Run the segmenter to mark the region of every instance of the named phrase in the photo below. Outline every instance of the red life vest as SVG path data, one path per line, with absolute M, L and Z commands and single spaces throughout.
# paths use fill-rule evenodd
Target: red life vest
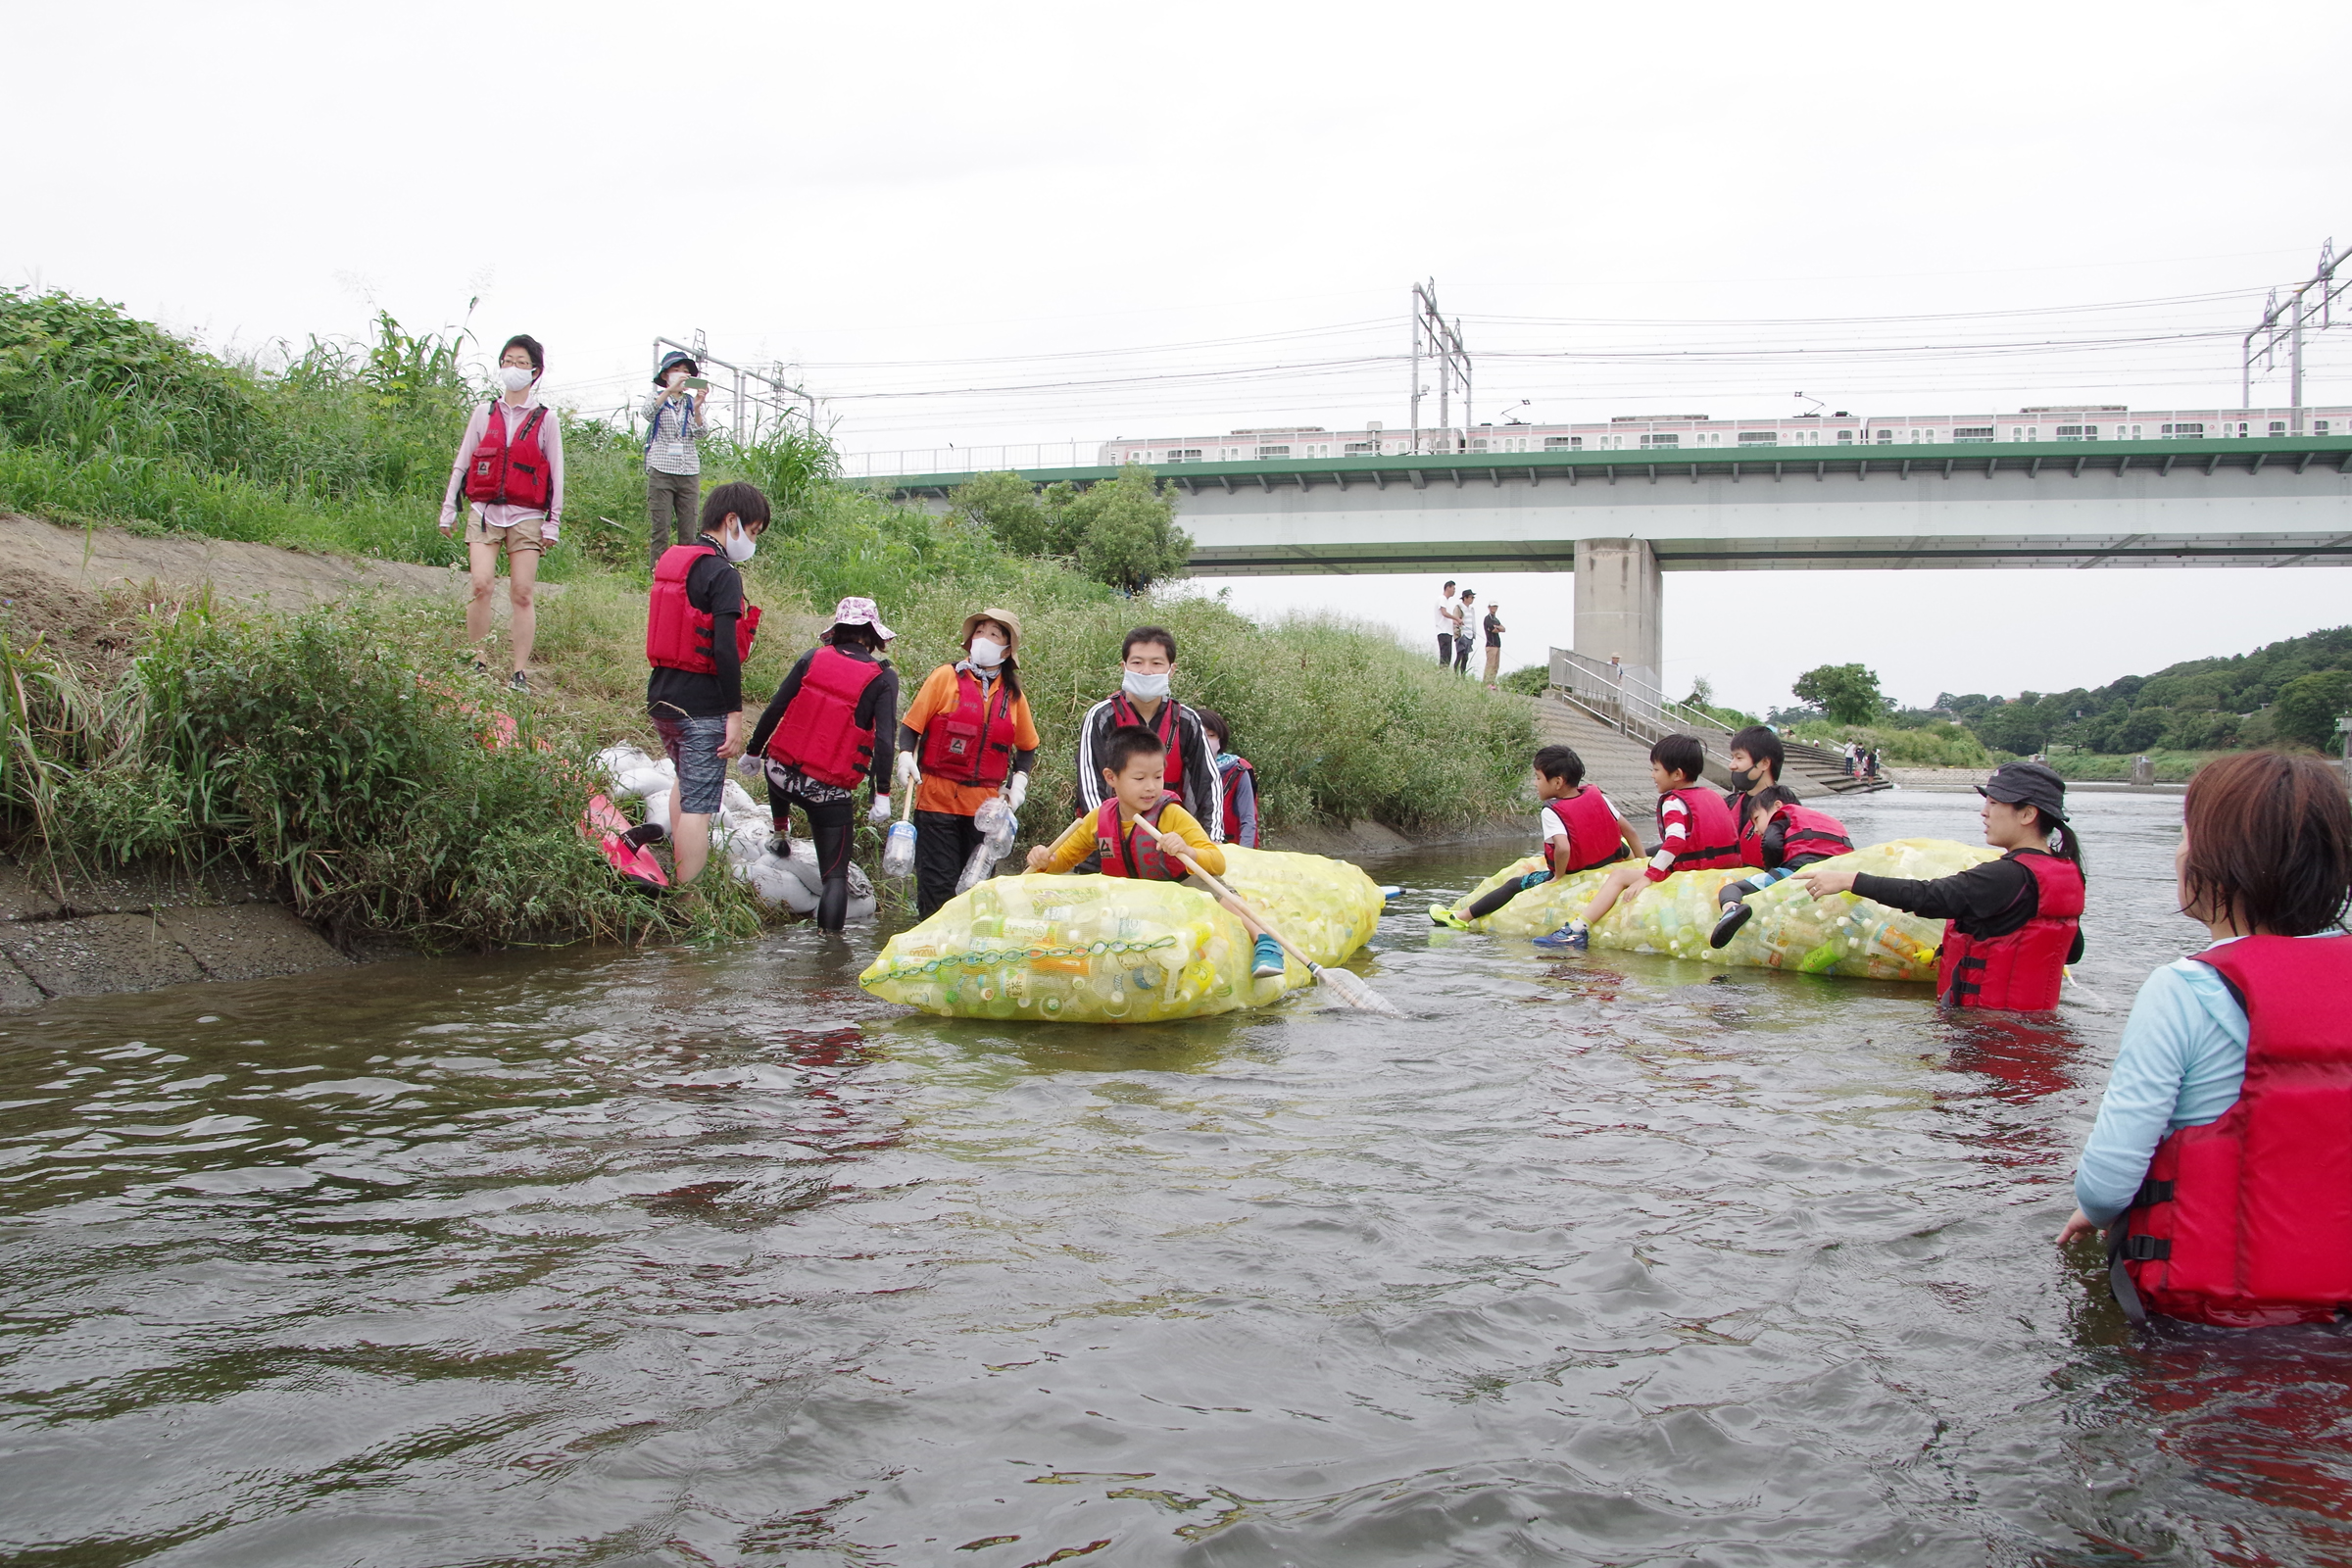
M 471 456 L 465 490 L 471 501 L 489 504 L 504 504 L 538 510 L 548 509 L 552 495 L 552 474 L 537 434 L 547 413 L 545 404 L 531 409 L 511 440 L 508 431 L 509 414 L 500 399 L 492 402 L 483 437 Z
M 998 786 L 1008 777 L 1014 749 L 1008 698 L 1003 676 L 997 678 L 984 698 L 981 682 L 968 670 L 956 669 L 957 707 L 935 713 L 927 723 L 919 760 L 923 772 L 965 785 Z
M 1545 801 L 1544 808 L 1568 832 L 1568 863 L 1562 866 L 1554 858 L 1555 840 L 1547 835 L 1543 849 L 1545 859 L 1554 876 L 1563 876 L 1620 859 L 1626 855 L 1619 819 L 1599 788 L 1586 784 L 1577 795 Z
M 1722 796 L 1713 790 L 1692 784 L 1658 797 L 1658 812 L 1662 826 L 1666 803 L 1679 798 L 1687 808 L 1690 823 L 1685 841 L 1690 847 L 1675 855 L 1670 871 L 1740 866 L 1740 831 Z
M 2068 961 L 2084 905 L 2083 879 L 2076 863 L 2043 851 L 2012 850 L 2004 858 L 2025 866 L 2036 880 L 2037 910 L 2019 930 L 1994 938 L 1974 937 L 1960 931 L 1956 922 L 1947 922 L 1938 957 L 1937 997 L 1946 1005 L 2022 1010 L 2048 1010 L 2058 1006 L 2063 968 Z
M 766 756 L 817 781 L 851 789 L 865 777 L 872 760 L 875 730 L 858 725 L 856 713 L 864 692 L 882 672 L 880 662 L 856 659 L 826 644 L 819 645 L 769 739 Z
M 1754 807 L 1739 826 L 1740 863 L 1760 869 L 1776 869 L 1804 856 L 1826 858 L 1848 854 L 1853 847 L 1842 822 L 1829 814 L 1795 803 L 1784 802 L 1779 804 L 1779 819 L 1785 823 L 1778 861 L 1768 858 L 1769 805 Z
M 1252 836 L 1247 842 L 1241 838 L 1242 828 L 1233 779 L 1238 774 L 1253 774 L 1252 765 L 1245 759 L 1234 756 L 1217 760 L 1221 785 L 1221 808 L 1225 842 L 1254 849 L 1263 826 L 1254 823 Z
M 2230 1326 L 2332 1321 L 2352 1303 L 2352 936 L 2313 937 L 2251 936 L 2194 956 L 2221 973 L 2245 1008 L 2250 1027 L 2243 1084 L 2238 1100 L 2215 1122 L 2173 1130 L 2157 1148 L 2144 1184 L 2113 1236 L 2116 1258 L 2148 1307 L 2166 1315 Z
M 694 607 L 687 595 L 687 576 L 698 557 L 720 554 L 713 546 L 699 542 L 667 548 L 657 564 L 649 606 L 646 650 L 649 664 L 705 674 L 717 672 L 712 651 L 715 616 Z M 761 612 L 758 606 L 747 605 L 737 621 L 736 636 L 739 663 L 751 657 Z
M 1153 719 L 1147 723 L 1124 691 L 1112 695 L 1110 713 L 1114 727 L 1134 725 L 1152 730 L 1165 750 L 1164 791 L 1169 797 L 1182 798 L 1181 774 L 1182 770 L 1181 729 L 1178 719 L 1179 705 L 1172 697 L 1163 699 Z
M 1185 866 L 1155 841 L 1121 821 L 1119 802 L 1114 798 L 1105 801 L 1096 815 L 1096 839 L 1102 874 L 1108 876 L 1177 881 L 1188 875 Z M 1165 798 L 1143 816 L 1156 828 L 1170 800 Z

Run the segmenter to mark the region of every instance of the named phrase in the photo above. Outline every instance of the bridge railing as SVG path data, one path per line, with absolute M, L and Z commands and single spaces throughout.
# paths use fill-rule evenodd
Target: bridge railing
M 1100 465 L 1101 443 L 1070 442 L 984 447 L 951 447 L 844 454 L 840 460 L 842 476 L 853 478 L 1092 466 Z
M 1571 702 L 1630 736 L 1652 743 L 1671 733 L 1690 733 L 1711 751 L 1721 755 L 1733 728 L 1698 710 L 1666 697 L 1661 690 L 1617 666 L 1555 648 L 1550 651 L 1550 684 Z

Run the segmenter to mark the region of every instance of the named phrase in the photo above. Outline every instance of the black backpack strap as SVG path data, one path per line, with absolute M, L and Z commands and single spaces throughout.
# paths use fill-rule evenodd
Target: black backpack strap
M 2108 1276 L 2111 1293 L 2130 1323 L 2136 1328 L 2147 1328 L 2149 1314 L 2125 1262 L 2132 1254 L 2131 1242 L 2150 1243 L 2153 1238 L 2130 1236 L 2128 1227 L 2129 1211 L 2109 1229 L 2107 1247 Z

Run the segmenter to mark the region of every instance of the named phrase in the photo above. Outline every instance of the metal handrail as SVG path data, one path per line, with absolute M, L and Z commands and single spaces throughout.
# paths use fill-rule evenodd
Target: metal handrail
M 1550 684 L 1620 730 L 1653 743 L 1671 733 L 1690 733 L 1703 742 L 1732 735 L 1732 727 L 1689 705 L 1669 699 L 1659 689 L 1617 666 L 1555 648 L 1550 650 Z

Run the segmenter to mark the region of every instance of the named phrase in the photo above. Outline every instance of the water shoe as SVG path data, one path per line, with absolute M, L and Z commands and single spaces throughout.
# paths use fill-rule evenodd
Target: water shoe
M 622 842 L 634 849 L 640 849 L 651 844 L 664 841 L 668 836 L 665 826 L 658 821 L 649 821 L 634 826 L 620 836 Z
M 526 673 L 521 670 L 515 670 L 511 677 L 510 688 L 515 692 L 527 694 L 531 691 Z
M 1285 967 L 1285 956 L 1279 944 L 1269 935 L 1261 935 L 1256 938 L 1253 951 L 1252 974 L 1256 979 L 1282 975 Z
M 1719 951 L 1728 945 L 1752 914 L 1750 906 L 1743 901 L 1729 906 L 1710 933 L 1709 944 L 1711 949 Z
M 1550 934 L 1533 939 L 1533 945 L 1542 949 L 1560 951 L 1586 951 L 1589 946 L 1589 929 L 1580 922 L 1570 921 Z
M 1443 928 L 1467 932 L 1470 928 L 1466 919 L 1451 906 L 1440 904 L 1429 906 L 1429 917 L 1435 925 Z

